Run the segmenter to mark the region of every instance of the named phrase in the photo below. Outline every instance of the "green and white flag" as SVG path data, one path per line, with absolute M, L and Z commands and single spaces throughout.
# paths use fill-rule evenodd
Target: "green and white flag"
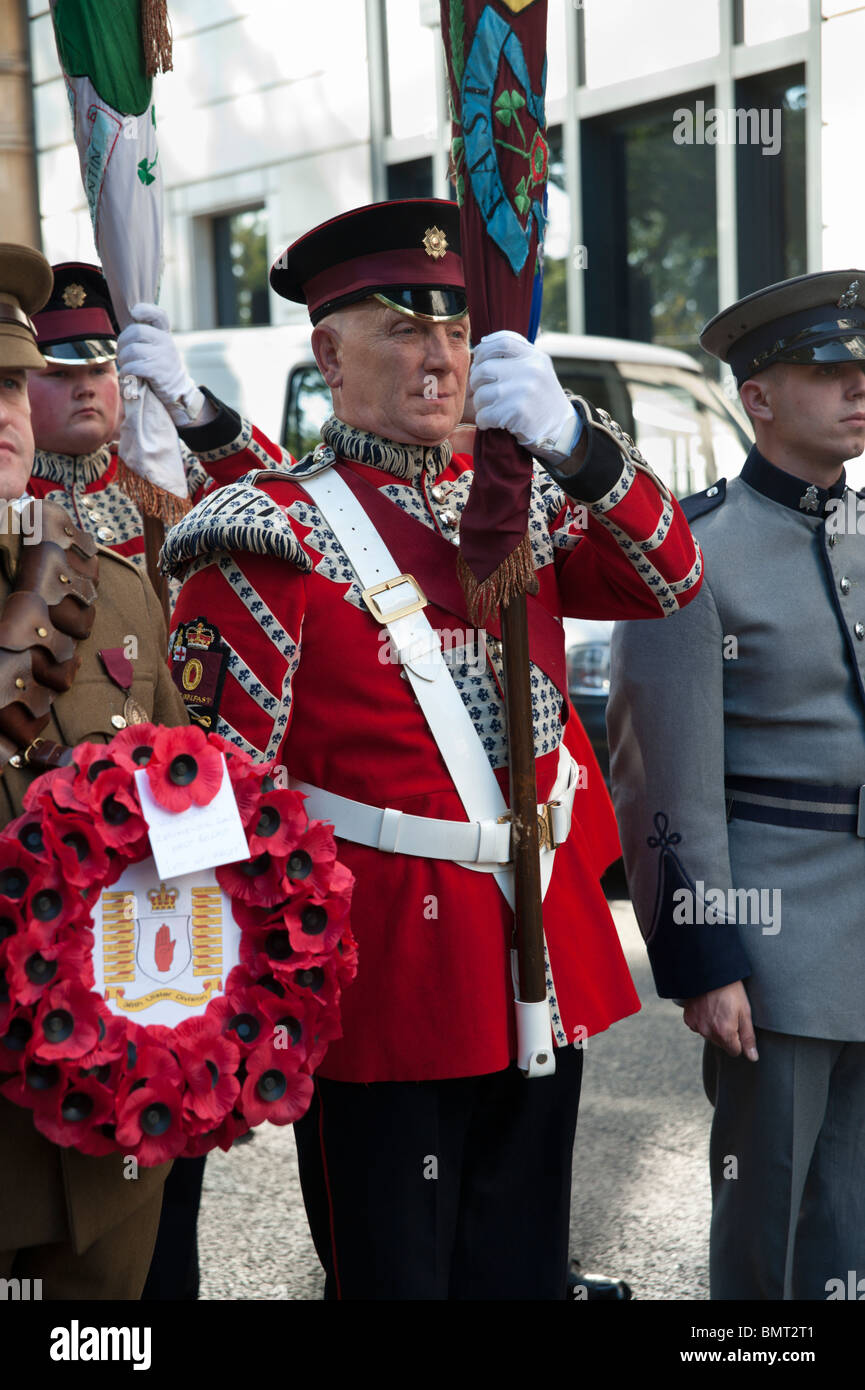
M 130 311 L 140 301 L 157 302 L 162 268 L 162 182 L 158 151 L 152 74 L 160 67 L 170 67 L 170 44 L 164 0 L 50 0 L 57 48 L 70 99 L 75 141 L 97 249 L 121 329 L 132 321 Z M 127 467 L 144 479 L 182 498 L 188 494 L 175 426 L 160 402 L 146 385 L 129 376 L 122 382 L 124 413 L 119 452 Z

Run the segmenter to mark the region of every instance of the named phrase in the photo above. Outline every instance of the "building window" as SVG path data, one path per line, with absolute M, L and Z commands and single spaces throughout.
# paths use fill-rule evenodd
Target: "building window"
M 720 51 L 720 3 L 729 4 L 730 0 L 656 0 L 648 4 L 642 0 L 605 0 L 579 7 L 583 23 L 586 84 L 593 89 L 655 73 L 664 73 L 678 66 L 716 56 Z
M 433 160 L 430 156 L 417 159 L 405 161 L 387 167 L 387 200 L 411 198 L 431 198 L 433 194 Z
M 567 306 L 567 273 L 568 257 L 571 253 L 570 207 L 567 193 L 562 131 L 561 125 L 548 128 L 547 137 L 549 148 L 547 196 L 547 223 L 544 242 L 544 268 L 541 325 L 542 330 L 566 332 L 568 327 Z
M 442 62 L 440 34 L 423 23 L 418 0 L 385 0 L 388 89 L 388 133 L 397 138 L 402 138 L 428 134 L 432 141 L 437 135 L 436 88 L 437 64 Z
M 216 217 L 212 219 L 216 301 L 216 324 L 221 327 L 243 327 L 270 323 L 268 279 L 267 219 L 265 209 L 259 207 Z
M 809 28 L 809 0 L 736 0 L 736 41 L 751 45 L 762 43 L 805 31 Z
M 803 65 L 743 79 L 736 84 L 736 108 L 742 125 L 736 150 L 738 283 L 740 296 L 772 283 L 807 272 L 805 172 L 805 130 L 806 96 Z
M 711 106 L 712 91 L 703 91 L 581 123 L 585 255 L 588 269 L 585 279 L 586 332 L 652 342 L 696 353 L 699 330 L 717 309 L 717 270 L 715 152 L 712 145 L 693 138 L 677 142 L 676 133 L 688 132 L 681 112 L 695 110 L 698 99 Z

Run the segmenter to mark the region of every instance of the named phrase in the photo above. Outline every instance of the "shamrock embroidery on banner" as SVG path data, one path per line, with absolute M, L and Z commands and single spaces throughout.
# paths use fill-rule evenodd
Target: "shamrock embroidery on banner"
M 144 158 L 138 163 L 137 168 L 138 178 L 142 184 L 149 185 L 155 182 L 155 175 L 151 172 L 157 163 L 156 157 L 151 162 Z

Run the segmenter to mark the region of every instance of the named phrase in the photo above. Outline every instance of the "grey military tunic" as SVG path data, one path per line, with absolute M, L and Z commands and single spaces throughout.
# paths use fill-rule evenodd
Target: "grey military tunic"
M 865 785 L 865 536 L 855 529 L 859 499 L 840 484 L 827 493 L 773 467 L 754 448 L 740 476 L 684 504 L 705 556 L 704 588 L 691 605 L 662 623 L 618 623 L 613 640 L 611 695 L 608 713 L 614 798 L 633 900 L 661 995 L 685 999 L 744 977 L 756 1025 L 782 1033 L 847 1041 L 865 1040 L 865 825 L 859 820 L 859 788 Z

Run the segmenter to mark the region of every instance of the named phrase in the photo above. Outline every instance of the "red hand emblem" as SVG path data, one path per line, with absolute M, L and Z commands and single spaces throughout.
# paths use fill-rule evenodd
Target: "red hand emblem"
M 171 968 L 175 947 L 175 940 L 171 938 L 168 926 L 163 923 L 156 934 L 155 948 L 154 953 L 157 970 L 161 972 L 166 972 Z

